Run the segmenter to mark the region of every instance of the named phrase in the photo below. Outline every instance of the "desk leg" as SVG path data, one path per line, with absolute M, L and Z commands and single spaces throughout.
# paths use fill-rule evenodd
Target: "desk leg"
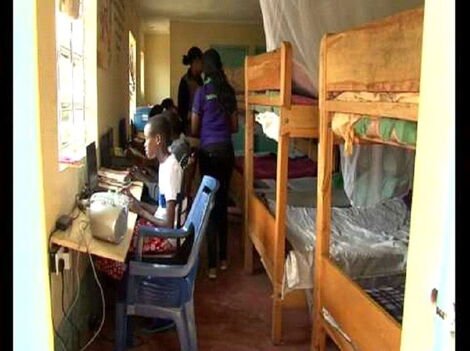
M 114 347 L 114 351 L 125 351 L 127 346 L 128 336 L 128 317 L 126 311 L 126 306 L 124 302 L 118 301 L 116 304 L 116 313 L 115 317 L 116 337 Z

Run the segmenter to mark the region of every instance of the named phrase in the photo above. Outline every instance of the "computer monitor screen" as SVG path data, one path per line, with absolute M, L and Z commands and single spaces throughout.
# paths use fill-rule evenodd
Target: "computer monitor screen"
M 100 145 L 99 143 L 101 166 L 104 167 L 109 168 L 111 163 L 111 157 L 109 141 L 109 133 L 104 133 L 100 138 Z
M 107 134 L 108 136 L 108 145 L 111 151 L 112 150 L 114 149 L 113 129 L 111 126 L 108 130 Z
M 88 184 L 90 189 L 93 190 L 97 189 L 98 185 L 97 162 L 96 151 L 96 147 L 95 142 L 93 142 L 88 145 L 86 149 L 87 163 L 87 170 Z

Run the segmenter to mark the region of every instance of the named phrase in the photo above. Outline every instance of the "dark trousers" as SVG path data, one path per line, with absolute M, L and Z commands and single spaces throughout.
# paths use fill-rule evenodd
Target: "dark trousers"
M 234 152 L 231 144 L 213 144 L 200 150 L 199 155 L 199 165 L 201 176 L 208 175 L 216 178 L 219 182 L 219 188 L 216 193 L 214 207 L 210 216 L 207 231 L 208 254 L 209 264 L 209 268 L 215 268 L 217 264 L 217 241 L 219 248 L 219 260 L 227 260 L 227 238 L 228 224 L 227 216 L 228 194 L 231 176 L 234 164 Z

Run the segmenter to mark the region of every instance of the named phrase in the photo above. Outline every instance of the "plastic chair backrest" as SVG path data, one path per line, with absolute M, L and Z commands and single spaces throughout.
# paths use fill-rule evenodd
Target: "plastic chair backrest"
M 192 203 L 191 190 L 194 179 L 194 176 L 196 164 L 196 159 L 194 155 L 189 155 L 188 161 L 183 168 L 183 175 L 182 180 L 181 189 L 177 196 L 176 202 L 178 206 L 176 214 L 176 228 L 180 228 L 182 225 L 182 221 L 185 216 L 182 215 L 189 213 L 188 212 L 191 207 Z M 187 201 L 186 206 L 183 212 L 183 205 L 185 199 Z
M 202 242 L 203 235 L 206 229 L 209 218 L 209 214 L 214 204 L 215 198 L 215 194 L 219 186 L 218 181 L 214 178 L 206 175 L 203 178 L 184 225 L 183 224 L 183 229 L 188 230 L 191 225 L 193 226 L 195 234 L 194 235 L 193 247 L 187 261 L 186 265 L 191 267 L 195 265 Z

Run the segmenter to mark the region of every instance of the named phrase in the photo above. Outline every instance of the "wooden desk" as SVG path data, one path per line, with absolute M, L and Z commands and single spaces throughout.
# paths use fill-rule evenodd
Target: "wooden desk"
M 81 212 L 78 218 L 74 219 L 72 226 L 66 231 L 59 231 L 53 234 L 51 241 L 52 243 L 82 252 L 87 252 L 87 245 L 91 254 L 111 259 L 120 262 L 124 262 L 127 255 L 135 225 L 137 218 L 137 214 L 129 211 L 128 216 L 127 231 L 122 241 L 118 244 L 113 244 L 94 238 L 91 234 L 88 216 Z M 142 197 L 143 183 L 134 181 L 130 188 L 131 193 L 138 199 Z

